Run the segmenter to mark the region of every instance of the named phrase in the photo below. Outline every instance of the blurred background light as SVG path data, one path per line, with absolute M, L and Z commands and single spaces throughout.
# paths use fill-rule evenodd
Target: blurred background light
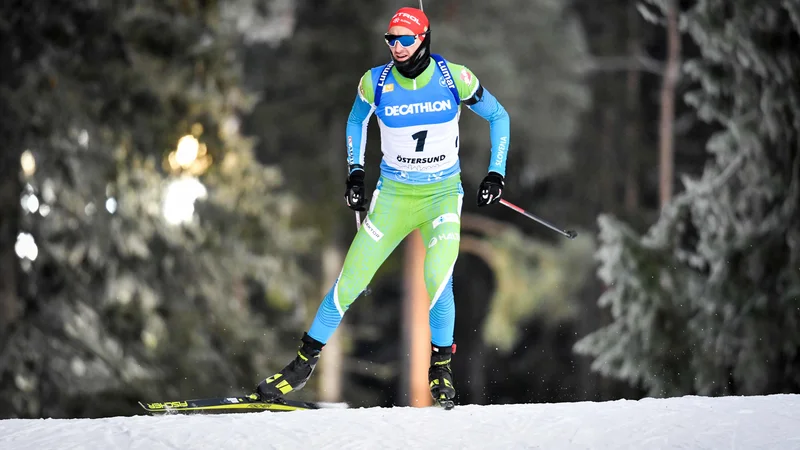
M 25 150 L 21 156 L 20 161 L 23 172 L 26 177 L 30 177 L 35 173 L 36 169 L 36 162 L 34 156 L 30 150 Z
M 165 191 L 163 206 L 163 215 L 167 222 L 173 225 L 177 225 L 190 222 L 194 215 L 194 205 L 197 200 L 206 198 L 207 194 L 207 189 L 196 177 L 190 176 L 183 176 L 169 182 Z
M 198 157 L 200 145 L 198 140 L 193 135 L 186 135 L 179 140 L 175 154 L 175 159 L 178 164 L 179 165 L 184 168 L 189 168 Z
M 114 214 L 116 212 L 117 208 L 117 202 L 115 198 L 111 197 L 106 200 L 106 204 L 105 205 L 106 209 L 110 214 Z
M 31 193 L 27 193 L 22 195 L 21 203 L 24 209 L 25 210 L 30 213 L 35 213 L 39 210 L 40 202 L 38 198 L 35 194 Z
M 27 259 L 33 261 L 38 257 L 38 248 L 32 235 L 26 232 L 22 232 L 18 234 L 15 246 L 15 251 L 18 257 L 22 259 Z

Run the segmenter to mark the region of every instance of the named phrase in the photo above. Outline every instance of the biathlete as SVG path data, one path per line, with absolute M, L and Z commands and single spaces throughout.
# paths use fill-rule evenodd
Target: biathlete
M 428 18 L 419 8 L 400 8 L 391 19 L 385 40 L 391 52 L 391 62 L 369 69 L 361 78 L 346 128 L 348 176 L 346 181 L 345 202 L 350 208 L 367 214 L 348 251 L 340 275 L 322 301 L 308 331 L 303 334 L 296 358 L 280 371 L 259 383 L 255 391 L 263 401 L 272 401 L 304 386 L 310 377 L 325 345 L 358 295 L 365 289 L 378 269 L 404 238 L 415 229 L 419 229 L 426 247 L 424 277 L 430 300 L 431 361 L 428 373 L 432 398 L 439 403 L 452 405 L 456 394 L 450 362 L 455 351 L 454 338 L 455 306 L 451 277 L 459 252 L 461 210 L 464 192 L 461 184 L 459 156 L 459 118 L 462 104 L 489 122 L 491 152 L 488 173 L 478 188 L 477 204 L 482 207 L 499 201 L 503 192 L 506 161 L 510 143 L 510 121 L 506 110 L 467 67 L 450 62 L 430 52 L 431 34 Z M 367 197 L 364 181 L 364 158 L 368 121 L 373 114 L 377 116 L 381 134 L 382 159 L 380 177 L 370 201 Z

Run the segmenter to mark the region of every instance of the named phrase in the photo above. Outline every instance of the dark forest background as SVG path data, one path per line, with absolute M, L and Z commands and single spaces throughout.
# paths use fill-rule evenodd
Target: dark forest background
M 352 213 L 343 203 L 345 168 L 344 126 L 362 73 L 390 58 L 382 36 L 393 11 L 412 2 L 317 0 L 6 0 L 0 4 L 0 321 L 0 417 L 91 417 L 139 413 L 136 400 L 245 393 L 291 359 L 355 232 Z M 505 198 L 579 235 L 570 241 L 502 206 L 478 210 L 473 199 L 489 159 L 488 123 L 470 112 L 462 114 L 462 174 L 465 190 L 462 251 L 453 279 L 457 305 L 455 373 L 459 403 L 559 402 L 687 395 L 747 395 L 800 391 L 800 2 L 731 0 L 428 0 L 433 51 L 471 68 L 510 113 L 512 130 Z M 371 282 L 372 294 L 356 300 L 312 381 L 296 398 L 346 401 L 353 406 L 410 405 L 405 320 L 409 274 L 420 267 L 410 246 L 401 246 Z M 367 183 L 375 185 L 380 157 L 378 128 L 372 119 L 367 144 Z

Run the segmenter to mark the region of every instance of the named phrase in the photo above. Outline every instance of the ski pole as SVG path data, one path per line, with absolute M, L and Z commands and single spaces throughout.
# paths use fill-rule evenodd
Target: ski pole
M 573 230 L 562 230 L 552 224 L 517 206 L 512 203 L 505 200 L 501 198 L 500 203 L 509 208 L 539 223 L 564 236 L 570 239 L 574 239 L 578 234 Z
M 360 230 L 361 222 L 360 212 L 359 211 L 355 211 L 355 212 L 357 231 Z M 371 291 L 368 284 L 362 293 L 365 295 L 370 295 Z

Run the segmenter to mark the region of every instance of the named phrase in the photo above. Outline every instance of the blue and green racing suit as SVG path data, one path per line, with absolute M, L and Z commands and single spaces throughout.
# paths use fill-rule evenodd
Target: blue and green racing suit
M 351 167 L 363 167 L 368 123 L 372 115 L 376 116 L 380 129 L 382 156 L 379 180 L 373 193 L 367 216 L 349 248 L 341 273 L 323 300 L 308 333 L 314 339 L 326 343 L 353 302 L 369 283 L 379 267 L 404 238 L 415 229 L 419 229 L 426 247 L 424 277 L 430 301 L 430 320 L 431 343 L 443 347 L 453 345 L 455 307 L 452 283 L 454 266 L 459 252 L 461 211 L 464 193 L 460 177 L 459 148 L 459 119 L 462 104 L 488 121 L 491 147 L 488 170 L 504 175 L 509 145 L 510 121 L 506 110 L 467 67 L 447 61 L 438 55 L 433 55 L 426 70 L 414 79 L 405 78 L 391 64 L 372 68 L 362 75 L 346 127 L 347 164 Z

